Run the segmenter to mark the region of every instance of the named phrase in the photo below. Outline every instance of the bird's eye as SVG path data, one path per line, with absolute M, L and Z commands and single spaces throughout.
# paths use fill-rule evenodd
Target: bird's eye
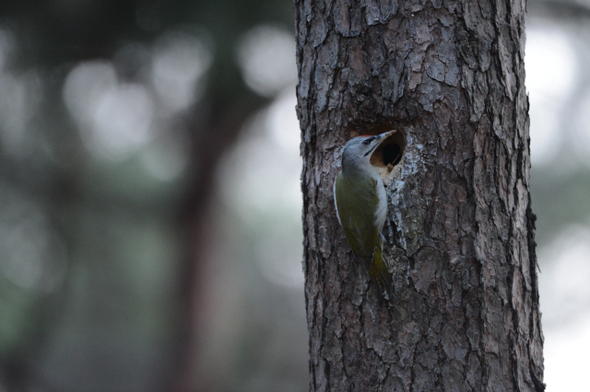
M 368 138 L 366 139 L 362 142 L 364 146 L 365 145 L 368 145 L 372 140 L 372 138 Z

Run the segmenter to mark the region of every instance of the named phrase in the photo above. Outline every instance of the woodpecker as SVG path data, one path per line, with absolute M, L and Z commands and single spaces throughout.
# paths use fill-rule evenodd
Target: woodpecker
M 384 290 L 389 300 L 393 300 L 393 291 L 392 278 L 383 259 L 383 237 L 381 233 L 387 216 L 387 199 L 383 181 L 377 170 L 370 162 L 372 154 L 381 143 L 396 131 L 395 130 L 378 135 L 358 136 L 348 141 L 342 151 L 342 169 L 338 174 L 334 183 L 334 198 L 338 220 L 344 231 L 348 243 L 358 258 L 362 260 L 371 278 L 378 285 L 381 296 Z

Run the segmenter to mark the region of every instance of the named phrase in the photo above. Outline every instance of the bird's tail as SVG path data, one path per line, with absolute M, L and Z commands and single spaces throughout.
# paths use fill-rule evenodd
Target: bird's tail
M 388 298 L 389 303 L 393 301 L 393 286 L 392 275 L 388 270 L 383 257 L 383 243 L 381 239 L 375 251 L 369 272 L 370 276 L 376 283 L 379 289 L 379 293 L 381 296 L 385 292 Z

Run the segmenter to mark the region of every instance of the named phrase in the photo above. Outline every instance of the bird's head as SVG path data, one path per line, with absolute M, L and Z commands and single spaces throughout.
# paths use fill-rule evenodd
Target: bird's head
M 379 145 L 386 139 L 396 131 L 390 131 L 377 135 L 367 135 L 355 137 L 347 142 L 342 152 L 342 164 L 343 170 L 358 168 L 370 169 L 371 165 L 370 160 L 372 154 Z

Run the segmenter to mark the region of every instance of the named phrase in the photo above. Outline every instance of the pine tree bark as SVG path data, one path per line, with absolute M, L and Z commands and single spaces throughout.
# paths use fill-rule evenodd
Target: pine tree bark
M 542 345 L 533 216 L 529 192 L 529 134 L 528 101 L 524 84 L 524 0 L 422 1 L 372 0 L 295 0 L 298 73 L 298 114 L 302 131 L 304 256 L 306 302 L 310 345 L 310 390 L 316 391 L 544 391 Z M 374 134 L 395 128 L 405 135 L 405 148 L 394 179 L 387 186 L 389 213 L 384 232 L 387 256 L 392 262 L 395 297 L 391 307 L 380 301 L 363 267 L 355 260 L 336 218 L 331 187 L 339 169 L 341 148 L 348 139 L 358 134 Z

